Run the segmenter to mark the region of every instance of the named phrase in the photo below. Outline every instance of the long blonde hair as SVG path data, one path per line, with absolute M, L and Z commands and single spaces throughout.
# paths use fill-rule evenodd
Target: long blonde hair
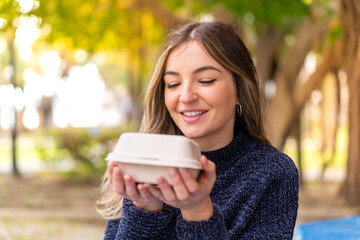
M 241 129 L 254 138 L 264 143 L 269 144 L 264 131 L 263 120 L 262 101 L 263 97 L 261 93 L 255 67 L 248 50 L 233 26 L 227 23 L 215 22 L 204 22 L 200 23 L 189 23 L 182 27 L 170 33 L 159 57 L 145 96 L 144 103 L 144 115 L 140 131 L 148 133 L 157 133 L 178 135 L 182 134 L 171 118 L 169 113 L 165 105 L 164 93 L 165 85 L 163 78 L 167 59 L 172 50 L 181 44 L 193 40 L 199 41 L 213 58 L 223 66 L 232 72 L 237 89 L 239 100 L 242 106 L 242 116 L 237 115 L 234 128 L 238 130 Z M 113 219 L 121 216 L 122 196 L 113 192 L 105 173 L 101 188 L 101 196 L 97 203 L 97 211 L 104 217 L 108 219 Z

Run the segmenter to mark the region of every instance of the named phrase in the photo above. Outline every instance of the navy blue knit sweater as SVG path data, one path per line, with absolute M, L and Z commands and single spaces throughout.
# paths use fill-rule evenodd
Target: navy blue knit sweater
M 210 196 L 214 207 L 214 215 L 207 221 L 185 221 L 178 209 L 165 205 L 162 212 L 150 212 L 136 208 L 130 200 L 124 198 L 123 210 L 121 219 L 107 221 L 104 240 L 117 239 L 137 240 L 146 239 L 166 240 L 179 239 L 212 239 L 216 240 L 239 239 L 277 239 L 292 239 L 298 208 L 298 175 L 296 166 L 290 158 L 273 147 L 263 144 L 244 133 L 240 132 L 229 145 L 217 150 L 203 153 L 216 164 L 217 179 Z

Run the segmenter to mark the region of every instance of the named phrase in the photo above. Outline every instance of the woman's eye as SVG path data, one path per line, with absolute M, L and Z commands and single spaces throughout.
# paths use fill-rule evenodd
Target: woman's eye
M 170 83 L 172 84 L 167 84 L 167 87 L 168 89 L 176 87 L 180 85 L 180 83 Z
M 216 79 L 206 79 L 198 81 L 203 84 L 210 84 L 214 82 L 215 82 Z

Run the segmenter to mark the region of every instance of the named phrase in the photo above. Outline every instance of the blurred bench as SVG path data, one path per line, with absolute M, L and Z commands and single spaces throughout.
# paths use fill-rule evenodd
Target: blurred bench
M 360 240 L 360 215 L 355 216 L 329 220 L 318 221 L 309 223 L 299 224 L 295 231 L 295 240 L 340 240 Z

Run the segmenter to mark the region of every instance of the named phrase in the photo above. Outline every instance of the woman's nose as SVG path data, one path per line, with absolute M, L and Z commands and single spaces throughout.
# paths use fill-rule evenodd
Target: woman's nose
M 198 95 L 196 91 L 190 86 L 184 86 L 184 87 L 181 92 L 181 94 L 179 100 L 184 103 L 187 103 L 195 101 L 198 99 Z

